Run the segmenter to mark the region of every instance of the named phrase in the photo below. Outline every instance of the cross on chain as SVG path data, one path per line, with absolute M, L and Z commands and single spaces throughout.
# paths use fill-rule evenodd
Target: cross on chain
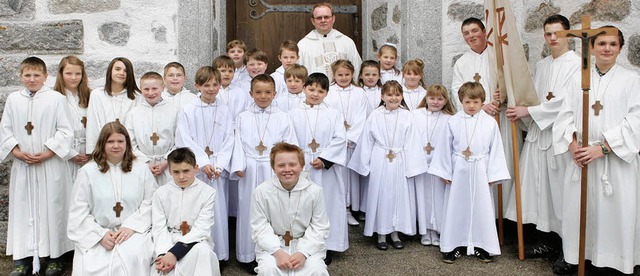
M 465 157 L 465 160 L 469 160 L 469 158 L 472 154 L 472 152 L 471 152 L 469 147 L 468 147 L 462 152 Z
M 595 116 L 599 116 L 600 110 L 604 109 L 603 108 L 603 106 L 600 101 L 601 100 L 598 100 L 591 106 L 594 110 L 594 114 Z
M 121 202 L 116 202 L 115 206 L 113 207 L 113 211 L 115 211 L 116 217 L 118 217 L 119 219 L 122 210 L 124 209 L 121 204 Z
M 429 141 L 426 146 L 425 145 L 424 149 L 427 153 L 428 154 L 432 153 L 430 152 L 433 151 L 434 148 L 431 145 Z
M 260 143 L 255 148 L 259 153 L 260 156 L 264 155 L 263 154 L 263 152 L 267 150 L 267 149 L 266 145 L 265 147 L 262 141 L 260 141 Z
M 182 221 L 181 225 L 180 226 L 180 230 L 183 236 L 187 234 L 190 230 L 190 226 L 188 225 L 187 221 Z
M 352 125 L 348 124 L 349 123 L 345 120 L 343 123 L 346 130 L 349 130 L 351 126 Z
M 285 242 L 285 246 L 289 246 L 290 245 L 290 241 L 294 238 L 293 237 L 289 231 L 286 231 L 284 235 L 282 237 Z
M 385 156 L 389 159 L 389 163 L 390 161 L 391 163 L 396 156 L 395 153 L 391 150 L 389 150 L 388 154 Z
M 474 74 L 473 78 L 476 83 L 480 83 L 479 82 L 481 78 L 481 75 L 480 77 L 479 73 L 475 73 L 475 76 Z
M 33 131 L 34 127 L 31 122 L 30 120 L 25 126 L 26 131 L 27 129 L 27 134 L 30 135 L 32 134 L 32 129 Z
M 548 92 L 548 95 L 546 97 L 547 100 L 549 101 L 554 98 L 556 97 L 553 95 L 553 92 Z
M 154 146 L 157 145 L 157 141 L 158 141 L 160 137 L 158 136 L 156 132 L 153 132 L 152 136 L 150 136 L 150 140 L 152 141 Z
M 213 155 L 214 152 L 210 150 L 212 149 L 208 148 L 210 147 L 208 146 L 205 147 L 205 152 L 209 158 L 212 154 Z

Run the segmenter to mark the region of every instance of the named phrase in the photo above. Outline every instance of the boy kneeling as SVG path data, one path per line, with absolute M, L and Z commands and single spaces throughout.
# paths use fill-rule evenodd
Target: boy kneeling
M 213 251 L 214 245 L 211 239 L 211 228 L 214 223 L 214 207 L 216 195 L 216 190 L 195 177 L 198 169 L 194 153 L 187 148 L 178 148 L 170 153 L 167 158 L 171 175 L 174 180 L 157 189 L 153 196 L 152 207 L 152 224 L 153 236 L 157 258 L 155 262 L 157 273 L 165 275 L 177 275 L 176 270 L 181 275 L 220 275 L 217 256 Z
M 251 213 L 251 220 L 252 238 L 256 244 L 256 259 L 258 263 L 256 271 L 260 275 L 289 275 L 292 271 L 299 275 L 329 275 L 324 260 L 326 252 L 325 240 L 329 233 L 329 223 L 324 202 L 322 188 L 310 181 L 307 177 L 307 173 L 301 174 L 304 162 L 304 154 L 300 147 L 282 142 L 276 144 L 272 149 L 270 155 L 270 162 L 277 178 L 273 178 L 262 183 L 254 190 Z

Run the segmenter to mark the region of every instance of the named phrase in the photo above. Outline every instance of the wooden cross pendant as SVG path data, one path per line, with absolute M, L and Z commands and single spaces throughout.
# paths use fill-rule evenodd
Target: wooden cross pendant
M 308 144 L 308 145 L 312 150 L 313 153 L 316 153 L 317 149 L 317 148 L 321 145 L 316 142 L 315 138 L 313 138 L 311 142 L 311 143 Z
M 395 157 L 396 157 L 395 152 L 394 154 L 392 150 L 389 150 L 388 154 L 386 156 L 389 160 L 389 162 L 392 162 Z
M 289 246 L 290 245 L 290 241 L 294 238 L 293 237 L 289 231 L 286 231 L 284 235 L 282 237 L 285 242 L 285 246 Z
M 190 226 L 188 225 L 187 221 L 182 221 L 181 225 L 180 226 L 180 230 L 183 236 L 187 234 L 190 230 Z
M 352 125 L 348 124 L 349 123 L 345 120 L 343 123 L 346 130 L 349 130 L 351 126 Z
M 154 146 L 157 145 L 157 141 L 158 141 L 160 137 L 158 136 L 156 132 L 153 132 L 152 136 L 150 136 L 150 140 L 152 141 Z
M 465 160 L 469 160 L 469 158 L 472 154 L 472 152 L 471 152 L 469 147 L 468 147 L 462 152 L 465 157 Z
M 592 109 L 593 108 L 595 112 L 594 113 L 595 116 L 599 116 L 600 110 L 604 109 L 603 108 L 603 106 L 600 101 L 601 100 L 598 100 L 592 105 Z
M 119 118 L 116 118 L 115 121 L 116 123 L 120 124 Z
M 115 210 L 116 217 L 120 217 L 121 212 L 124 208 L 122 207 L 121 202 L 116 202 L 115 206 L 113 208 L 114 212 Z
M 262 141 L 260 141 L 260 143 L 255 148 L 259 153 L 260 156 L 264 155 L 263 154 L 263 152 L 267 150 L 267 149 L 266 145 L 265 147 Z
M 85 116 L 84 115 L 80 121 L 85 129 L 86 129 L 87 117 Z
M 214 152 L 210 150 L 212 149 L 208 148 L 210 147 L 208 146 L 205 147 L 205 152 L 208 156 L 209 158 L 212 154 L 213 155 Z
M 476 83 L 479 83 L 480 78 L 481 80 L 481 75 L 480 77 L 479 73 L 475 73 L 475 76 L 474 74 L 473 78 Z
M 549 102 L 552 98 L 555 98 L 555 95 L 554 97 L 553 92 L 548 92 L 548 96 L 547 94 L 546 98 Z
M 27 129 L 27 134 L 30 135 L 32 134 L 32 129 L 33 131 L 34 127 L 31 122 L 30 120 L 25 126 L 26 131 Z
M 431 145 L 429 141 L 426 146 L 425 145 L 424 149 L 427 153 L 429 155 L 434 148 Z

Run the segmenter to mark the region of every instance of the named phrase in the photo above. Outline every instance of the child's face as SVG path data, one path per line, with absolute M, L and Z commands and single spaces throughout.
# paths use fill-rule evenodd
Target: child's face
M 288 78 L 287 77 L 286 82 L 287 88 L 290 93 L 297 94 L 301 92 L 303 88 L 303 84 L 304 84 L 302 80 L 298 78 L 292 76 Z
M 298 54 L 295 52 L 287 49 L 283 49 L 281 54 L 277 56 L 279 57 L 278 58 L 284 68 L 284 69 L 288 69 L 289 67 L 297 62 L 299 58 Z
M 313 84 L 305 86 L 304 89 L 304 93 L 306 97 L 306 103 L 310 105 L 317 105 L 322 103 L 324 99 L 327 95 L 327 90 L 323 89 L 318 83 L 313 83 Z
M 113 132 L 107 139 L 104 150 L 107 160 L 115 164 L 116 164 L 122 161 L 127 148 L 126 138 L 123 134 Z
M 221 86 L 226 88 L 230 85 L 233 79 L 235 71 L 235 69 L 227 66 L 222 66 L 224 67 L 219 67 L 216 69 L 220 72 L 221 76 Z
M 170 67 L 167 71 L 164 77 L 164 80 L 167 86 L 167 90 L 172 93 L 174 94 L 179 92 L 182 90 L 186 78 L 184 73 L 181 69 L 173 67 Z
M 267 82 L 258 81 L 253 85 L 251 89 L 250 94 L 257 106 L 264 109 L 271 105 L 276 93 L 274 84 Z
M 280 152 L 275 155 L 274 160 L 274 165 L 273 169 L 276 175 L 281 183 L 283 187 L 291 187 L 297 183 L 299 179 L 300 174 L 303 168 L 299 161 L 297 153 L 293 152 Z
M 260 74 L 264 74 L 267 68 L 267 64 L 261 61 L 260 61 L 253 59 L 249 59 L 246 64 L 247 68 L 247 72 L 248 72 L 251 78 L 252 78 Z
M 215 102 L 216 97 L 219 91 L 220 85 L 216 79 L 212 77 L 212 79 L 208 81 L 201 85 L 196 84 L 195 86 L 197 90 L 201 93 L 201 100 L 202 100 L 207 103 L 211 103 Z
M 242 67 L 245 51 L 239 47 L 233 47 L 227 51 L 227 55 L 231 58 L 233 59 L 236 69 Z
M 121 61 L 116 61 L 113 66 L 112 69 L 112 83 L 115 84 L 119 85 L 123 85 L 125 84 L 127 75 L 126 68 L 125 64 Z
M 444 97 L 440 96 L 427 96 L 427 106 L 429 111 L 434 112 L 439 111 L 443 108 L 446 103 L 446 99 Z
M 141 91 L 144 98 L 151 106 L 155 106 L 161 99 L 161 95 L 164 89 L 164 85 L 162 81 L 154 79 L 146 79 L 141 81 Z
M 193 184 L 194 180 L 195 180 L 195 176 L 198 171 L 198 165 L 191 165 L 185 162 L 175 163 L 169 162 L 169 167 L 170 173 L 173 178 L 175 184 L 182 188 L 185 188 Z
M 64 66 L 62 73 L 62 77 L 65 89 L 75 92 L 77 89 L 82 79 L 82 66 L 78 65 L 68 64 Z
M 364 67 L 362 71 L 362 75 L 360 77 L 362 80 L 365 86 L 369 87 L 373 87 L 377 86 L 377 83 L 380 78 L 380 76 L 379 71 L 377 67 L 369 66 L 368 67 Z
M 391 70 L 395 65 L 397 60 L 397 56 L 391 51 L 389 50 L 385 50 L 387 51 L 382 51 L 378 57 L 378 59 L 380 63 L 383 70 Z
M 32 92 L 35 92 L 39 90 L 43 87 L 45 82 L 47 78 L 47 73 L 42 71 L 42 69 L 38 68 L 31 67 L 27 67 L 22 70 L 21 76 L 21 80 L 25 88 Z
M 393 89 L 389 89 L 391 90 L 384 91 L 381 96 L 382 100 L 385 104 L 385 108 L 388 110 L 393 110 L 398 109 L 403 99 L 403 95 L 400 91 Z
M 403 72 L 404 83 L 406 87 L 410 89 L 414 89 L 418 87 L 419 83 L 422 78 L 422 76 L 410 70 L 405 71 L 407 72 Z
M 482 106 L 482 102 L 480 98 L 472 99 L 468 97 L 463 97 L 462 102 L 463 108 L 465 112 L 466 113 L 470 115 L 474 115 L 478 113 L 481 110 Z
M 340 87 L 344 88 L 348 87 L 351 83 L 353 78 L 353 72 L 347 68 L 341 67 L 334 72 L 334 76 L 333 76 L 336 83 Z

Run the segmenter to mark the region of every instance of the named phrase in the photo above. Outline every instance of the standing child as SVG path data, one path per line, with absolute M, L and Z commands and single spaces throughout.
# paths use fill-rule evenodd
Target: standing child
M 245 57 L 245 61 L 249 78 L 244 79 L 244 80 L 240 85 L 244 91 L 249 91 L 251 87 L 251 80 L 256 76 L 261 74 L 265 74 L 268 66 L 268 57 L 266 53 L 258 49 L 254 49 L 246 53 Z
M 435 151 L 428 173 L 440 177 L 448 184 L 445 189 L 446 198 L 443 224 L 441 232 L 440 250 L 444 253 L 443 262 L 452 263 L 466 251 L 466 255 L 474 255 L 484 262 L 492 262 L 492 255 L 500 255 L 500 249 L 495 222 L 494 209 L 490 185 L 510 179 L 504 154 L 499 128 L 494 118 L 490 116 L 481 110 L 485 98 L 485 92 L 481 84 L 474 82 L 464 83 L 458 92 L 459 99 L 462 103 L 463 109 L 450 118 L 447 125 L 446 137 L 443 145 L 452 151 L 439 150 Z
M 214 244 L 210 236 L 212 227 L 214 223 L 214 208 L 216 196 L 216 190 L 195 177 L 198 170 L 195 154 L 187 148 L 179 148 L 168 154 L 169 169 L 174 180 L 156 190 L 152 199 L 152 230 L 156 256 L 155 267 L 158 274 L 167 275 L 220 275 L 217 256 L 213 250 Z
M 449 151 L 448 147 L 442 138 L 447 129 L 447 123 L 450 117 L 456 113 L 453 104 L 449 98 L 449 93 L 443 85 L 431 85 L 427 90 L 427 95 L 420 103 L 417 109 L 412 111 L 415 125 L 419 132 L 420 140 L 423 147 L 423 153 L 426 157 L 427 163 L 430 164 L 435 153 L 434 151 Z M 424 173 L 408 180 L 410 184 L 415 185 L 416 195 L 416 202 L 418 226 L 418 230 L 421 237 L 421 244 L 439 246 L 440 242 L 439 236 L 442 225 L 442 218 L 445 196 L 444 194 L 445 186 L 441 179 L 428 173 Z
M 231 115 L 227 106 L 218 103 L 216 99 L 220 85 L 220 73 L 214 68 L 210 66 L 203 66 L 195 74 L 195 88 L 200 92 L 200 97 L 184 107 L 180 112 L 176 134 L 176 147 L 189 147 L 195 153 L 198 166 L 200 170 L 196 177 L 214 188 L 217 192 L 216 196 L 215 213 L 215 224 L 211 231 L 212 240 L 217 245 L 214 249 L 219 260 L 229 260 L 228 223 L 228 213 L 226 199 L 226 193 L 229 168 L 233 146 L 233 127 Z
M 255 266 L 255 244 L 251 239 L 250 215 L 252 194 L 257 185 L 273 177 L 273 172 L 269 164 L 268 152 L 275 143 L 284 141 L 291 143 L 297 143 L 293 127 L 287 115 L 272 104 L 275 94 L 275 82 L 270 76 L 262 74 L 254 77 L 252 81 L 250 94 L 255 102 L 237 118 L 235 125 L 235 139 L 231 169 L 233 178 L 238 179 L 238 207 L 236 233 L 236 244 L 237 260 L 245 265 L 247 269 L 252 271 Z
M 367 116 L 367 101 L 363 89 L 355 85 L 353 80 L 353 76 L 355 69 L 352 63 L 347 60 L 338 60 L 331 65 L 333 80 L 330 91 L 325 100 L 327 105 L 340 111 L 344 119 L 343 125 L 346 130 L 347 140 L 347 163 L 349 162 L 361 133 Z M 360 211 L 361 202 L 360 193 L 360 176 L 355 172 L 345 167 L 341 167 L 346 190 L 347 216 L 349 225 L 359 225 L 359 223 L 353 216 L 351 211 Z
M 159 186 L 166 184 L 169 180 L 169 173 L 167 169 L 168 165 L 166 157 L 172 151 L 175 146 L 175 133 L 178 113 L 179 111 L 178 107 L 162 98 L 162 92 L 165 88 L 162 76 L 155 72 L 147 72 L 140 78 L 140 84 L 144 100 L 127 114 L 125 125 L 131 137 L 133 151 L 137 158 L 147 164 L 155 179 Z
M 426 93 L 426 86 L 423 80 L 424 70 L 424 62 L 420 59 L 414 59 L 406 62 L 403 67 L 403 73 L 404 83 L 403 85 L 404 97 L 410 110 L 416 109 L 420 101 L 425 97 Z
M 68 117 L 73 128 L 74 139 L 72 148 L 70 154 L 72 157 L 68 163 L 71 180 L 75 181 L 78 169 L 91 159 L 91 155 L 86 153 L 86 121 L 87 109 L 91 91 L 88 85 L 88 79 L 85 71 L 84 62 L 75 56 L 67 56 L 62 58 L 59 64 L 54 90 L 59 92 L 65 95 L 67 104 Z
M 46 271 L 47 275 L 60 275 L 63 271 L 59 257 L 73 249 L 73 245 L 66 235 L 66 220 L 72 184 L 70 176 L 66 171 L 66 161 L 72 157 L 70 150 L 73 142 L 73 128 L 67 114 L 67 104 L 64 96 L 44 86 L 47 76 L 46 64 L 39 58 L 30 56 L 20 63 L 20 75 L 24 88 L 11 94 L 7 97 L 0 125 L 1 129 L 0 136 L 2 143 L 0 150 L 0 160 L 7 160 L 13 155 L 13 162 L 10 175 L 7 247 L 7 255 L 13 257 L 14 263 L 13 275 L 37 274 L 40 269 L 39 257 L 50 257 Z
M 182 64 L 175 62 L 169 62 L 164 68 L 164 81 L 166 85 L 165 89 L 162 93 L 162 97 L 163 101 L 167 101 L 174 104 L 179 108 L 181 108 L 185 105 L 193 101 L 197 96 L 184 87 L 184 84 L 186 79 L 185 74 L 185 70 Z
M 294 64 L 287 69 L 284 74 L 285 74 L 284 78 L 286 79 L 286 88 L 282 95 L 277 92 L 274 104 L 281 110 L 286 113 L 295 108 L 305 101 L 305 94 L 301 92 L 303 92 L 303 86 L 307 80 L 308 72 L 306 68 L 302 65 Z
M 121 57 L 117 57 L 112 60 L 107 69 L 105 86 L 91 91 L 92 99 L 89 103 L 87 113 L 86 152 L 93 152 L 99 133 L 102 128 L 106 123 L 114 121 L 124 125 L 126 115 L 138 102 L 137 96 L 139 96 L 140 92 L 135 80 L 133 65 L 127 58 Z
M 345 252 L 348 248 L 348 230 L 346 214 L 344 210 L 346 206 L 346 198 L 342 171 L 337 168 L 346 165 L 346 131 L 343 125 L 344 119 L 339 111 L 326 105 L 323 101 L 327 95 L 329 87 L 329 79 L 322 73 L 312 73 L 304 84 L 305 103 L 300 104 L 289 112 L 289 117 L 292 121 L 299 144 L 303 150 L 305 159 L 304 167 L 309 172 L 310 180 L 323 188 L 324 198 L 327 203 L 327 212 L 331 225 L 329 236 L 326 241 L 327 250 L 326 263 L 330 263 L 332 259 L 332 251 Z
M 296 42 L 291 40 L 286 40 L 280 45 L 279 52 L 277 59 L 281 62 L 281 66 L 276 69 L 271 75 L 276 83 L 276 90 L 278 97 L 285 95 L 287 90 L 285 75 L 285 71 L 298 62 L 299 56 L 298 57 L 299 49 Z
M 407 110 L 403 98 L 401 85 L 395 81 L 389 81 L 382 86 L 382 106 L 373 111 L 367 120 L 356 148 L 351 159 L 348 164 L 349 168 L 364 176 L 369 175 L 367 202 L 367 208 L 364 232 L 364 236 L 372 236 L 374 232 L 378 234 L 377 248 L 381 250 L 387 250 L 386 235 L 391 234 L 392 246 L 397 249 L 403 249 L 404 245 L 399 237 L 399 232 L 409 235 L 414 235 L 416 231 L 415 208 L 415 192 L 406 179 L 426 172 L 427 167 L 426 158 L 422 153 L 417 130 L 413 123 L 411 112 Z
M 247 51 L 247 46 L 243 41 L 239 40 L 233 40 L 227 43 L 226 55 L 233 59 L 234 63 L 234 76 L 232 82 L 234 85 L 239 86 L 243 83 L 248 79 L 250 80 L 250 78 L 245 65 L 245 54 Z
M 362 63 L 360 68 L 358 84 L 362 87 L 365 93 L 365 97 L 367 101 L 367 116 L 375 109 L 379 106 L 381 99 L 381 91 L 382 83 L 380 77 L 380 65 L 378 62 L 371 60 L 367 60 Z
M 381 80 L 383 84 L 390 80 L 395 80 L 400 83 L 402 83 L 403 77 L 403 72 L 402 72 L 396 68 L 397 56 L 398 58 L 396 45 L 389 43 L 385 43 L 379 50 L 377 54 L 377 58 L 380 64 L 381 70 Z

